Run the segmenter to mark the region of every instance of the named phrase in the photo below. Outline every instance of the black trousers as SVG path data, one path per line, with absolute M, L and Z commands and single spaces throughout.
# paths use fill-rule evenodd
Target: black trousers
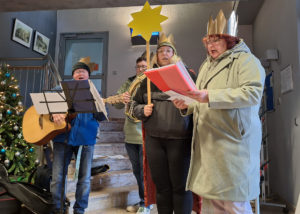
M 192 206 L 193 200 L 191 191 L 185 191 L 186 182 L 190 161 L 191 139 L 186 140 L 168 139 L 154 137 L 146 135 L 146 152 L 153 181 L 156 186 L 156 197 L 158 213 L 161 214 L 173 214 L 173 210 L 175 214 L 190 214 L 192 210 Z

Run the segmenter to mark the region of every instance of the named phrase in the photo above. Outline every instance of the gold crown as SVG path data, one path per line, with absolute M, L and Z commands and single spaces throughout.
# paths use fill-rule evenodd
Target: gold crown
M 96 63 L 92 62 L 91 63 L 90 56 L 89 56 L 82 58 L 78 61 L 84 63 L 85 64 L 90 68 L 90 72 L 93 72 L 94 70 L 95 64 Z
M 237 34 L 237 30 L 238 20 L 234 10 L 232 12 L 229 19 L 227 21 L 224 14 L 222 10 L 220 10 L 215 20 L 214 21 L 212 17 L 211 16 L 207 24 L 207 35 L 222 34 L 227 34 L 231 36 L 236 36 Z
M 163 46 L 167 46 L 171 47 L 174 51 L 174 52 L 177 56 L 177 52 L 175 46 L 174 38 L 172 34 L 171 33 L 168 37 L 163 33 L 161 33 L 161 34 L 158 41 L 158 45 L 157 49 Z

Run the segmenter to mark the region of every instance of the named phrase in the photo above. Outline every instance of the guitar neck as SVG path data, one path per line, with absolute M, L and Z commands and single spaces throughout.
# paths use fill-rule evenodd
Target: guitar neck
M 105 98 L 103 100 L 105 103 L 114 104 L 123 102 L 123 95 L 121 94 L 117 95 L 116 95 Z

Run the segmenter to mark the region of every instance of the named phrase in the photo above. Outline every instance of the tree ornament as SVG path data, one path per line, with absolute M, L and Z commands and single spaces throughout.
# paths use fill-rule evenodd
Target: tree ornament
M 3 155 L 6 151 L 3 147 L 0 152 L 1 152 Z
M 4 101 L 6 100 L 6 98 L 3 94 L 3 96 L 1 96 L 1 100 Z
M 16 96 L 16 93 L 13 93 L 12 96 L 14 98 L 16 98 L 17 94 Z
M 35 163 L 36 167 L 37 166 L 40 164 L 40 160 L 38 159 L 36 159 L 34 163 Z
M 20 100 L 18 103 L 19 106 L 22 106 L 22 102 Z
M 18 150 L 15 154 L 16 157 L 19 157 L 20 156 L 20 152 Z
M 4 162 L 4 163 L 7 168 L 10 164 L 10 160 L 6 159 Z
M 10 73 L 6 73 L 5 76 L 5 77 L 9 78 L 7 77 L 10 77 Z
M 34 150 L 34 148 L 32 146 L 29 150 L 29 152 L 33 152 Z
M 1 85 L 5 85 L 6 83 L 6 81 L 4 79 L 2 82 L 1 80 Z
M 19 129 L 20 128 L 16 125 L 13 127 L 14 131 L 18 131 Z
M 1 112 L 0 114 L 0 120 L 4 119 L 3 118 L 3 116 Z
M 8 115 L 11 115 L 12 113 L 12 111 L 8 109 L 7 112 Z
M 22 136 L 22 134 L 20 132 L 18 135 L 19 140 Z

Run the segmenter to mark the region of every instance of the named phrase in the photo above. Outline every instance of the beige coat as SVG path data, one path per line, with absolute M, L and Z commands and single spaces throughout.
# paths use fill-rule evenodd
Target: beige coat
M 228 50 L 215 60 L 211 60 L 209 56 L 204 62 L 200 68 L 196 84 L 199 89 L 208 89 L 209 103 L 202 103 L 196 102 L 190 105 L 188 109 L 187 114 L 193 113 L 194 128 L 193 133 L 192 156 L 186 188 L 207 199 L 212 199 L 238 201 L 247 201 L 255 198 L 259 195 L 260 165 L 260 153 L 262 133 L 261 132 L 261 123 L 259 117 L 259 108 L 264 86 L 265 72 L 258 59 L 251 53 L 243 40 L 232 49 Z

